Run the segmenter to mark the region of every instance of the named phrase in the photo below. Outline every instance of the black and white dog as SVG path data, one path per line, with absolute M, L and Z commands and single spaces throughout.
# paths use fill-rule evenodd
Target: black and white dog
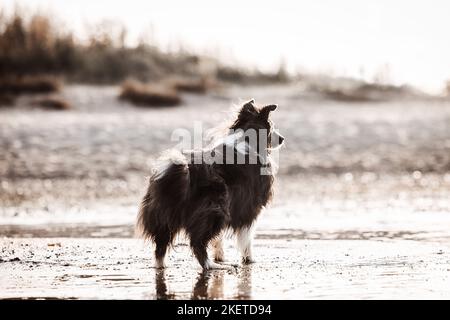
M 184 231 L 189 238 L 191 249 L 204 270 L 227 268 L 220 263 L 224 258 L 222 243 L 222 231 L 231 230 L 236 236 L 243 263 L 252 263 L 251 236 L 252 226 L 262 209 L 271 200 L 273 181 L 273 166 L 270 155 L 270 151 L 283 143 L 284 139 L 274 128 L 272 122 L 269 118 L 270 113 L 276 109 L 276 105 L 270 105 L 259 108 L 252 99 L 243 105 L 234 121 L 220 141 L 203 150 L 186 152 L 167 158 L 164 168 L 154 171 L 150 178 L 148 190 L 142 201 L 138 217 L 138 227 L 145 238 L 154 241 L 155 247 L 156 268 L 164 267 L 164 258 L 168 247 L 179 232 Z M 214 251 L 214 261 L 208 258 L 207 248 L 210 244 Z

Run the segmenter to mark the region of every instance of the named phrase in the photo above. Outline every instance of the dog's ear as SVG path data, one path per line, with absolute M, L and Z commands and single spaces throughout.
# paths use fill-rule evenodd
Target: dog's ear
M 275 104 L 271 104 L 273 105 L 268 105 L 263 107 L 260 112 L 261 116 L 266 119 L 268 119 L 270 112 L 271 112 L 277 109 L 277 105 Z
M 256 108 L 254 99 L 251 99 L 251 100 L 245 103 L 244 104 L 241 109 L 239 113 L 239 117 L 241 118 L 245 118 L 249 116 L 252 116 L 257 115 L 257 110 Z

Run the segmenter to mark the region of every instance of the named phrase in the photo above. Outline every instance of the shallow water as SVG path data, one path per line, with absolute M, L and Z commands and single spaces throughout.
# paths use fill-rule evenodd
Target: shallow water
M 302 96 L 295 87 L 235 88 L 205 96 L 185 95 L 185 104 L 178 108 L 160 109 L 137 108 L 116 99 L 117 87 L 68 86 L 62 93 L 75 107 L 67 112 L 29 110 L 27 97 L 20 98 L 14 110 L 0 109 L 0 219 L 1 251 L 0 298 L 240 298 L 448 298 L 450 254 L 450 103 L 443 101 L 397 101 L 378 103 L 340 103 Z M 281 152 L 274 201 L 260 217 L 255 234 L 255 265 L 237 267 L 234 271 L 201 273 L 183 239 L 179 239 L 164 273 L 153 269 L 151 247 L 134 238 L 134 224 L 138 204 L 146 186 L 146 176 L 159 152 L 171 146 L 170 135 L 173 129 L 181 127 L 192 129 L 194 121 L 202 121 L 206 127 L 215 126 L 228 116 L 230 103 L 252 97 L 263 103 L 279 103 L 274 120 L 287 141 Z M 239 262 L 231 241 L 227 241 L 227 253 L 231 262 Z

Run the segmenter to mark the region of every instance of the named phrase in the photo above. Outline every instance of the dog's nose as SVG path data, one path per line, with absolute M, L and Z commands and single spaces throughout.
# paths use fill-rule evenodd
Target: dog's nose
M 272 141 L 273 145 L 273 147 L 279 146 L 283 144 L 284 140 L 284 138 L 279 132 L 274 130 L 273 135 Z

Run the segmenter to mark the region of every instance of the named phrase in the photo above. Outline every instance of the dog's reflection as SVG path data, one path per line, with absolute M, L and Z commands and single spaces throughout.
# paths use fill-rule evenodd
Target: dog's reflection
M 203 271 L 199 274 L 195 285 L 192 291 L 191 299 L 198 299 L 219 298 L 223 296 L 223 286 L 224 270 L 219 270 L 215 272 L 207 271 Z M 211 281 L 211 288 L 209 285 Z
M 239 270 L 234 273 L 229 273 L 224 270 L 218 270 L 204 271 L 200 272 L 193 288 L 190 298 L 194 300 L 203 299 L 221 299 L 225 298 L 225 295 L 234 299 L 251 299 L 252 283 L 251 275 L 252 271 L 251 265 L 247 265 L 239 268 Z M 156 269 L 155 276 L 156 298 L 160 300 L 173 299 L 177 299 L 177 293 L 168 292 L 165 269 Z M 234 295 L 228 295 L 224 290 L 224 281 L 229 276 L 231 277 L 236 276 L 237 282 L 236 291 Z M 225 290 L 229 290 L 226 285 Z
M 156 299 L 161 300 L 174 299 L 176 294 L 168 293 L 165 276 L 165 270 L 163 269 L 156 269 L 155 274 L 156 295 Z
M 252 266 L 251 264 L 243 267 L 239 270 L 238 276 L 237 291 L 235 297 L 232 298 L 237 299 L 251 299 L 252 289 Z

